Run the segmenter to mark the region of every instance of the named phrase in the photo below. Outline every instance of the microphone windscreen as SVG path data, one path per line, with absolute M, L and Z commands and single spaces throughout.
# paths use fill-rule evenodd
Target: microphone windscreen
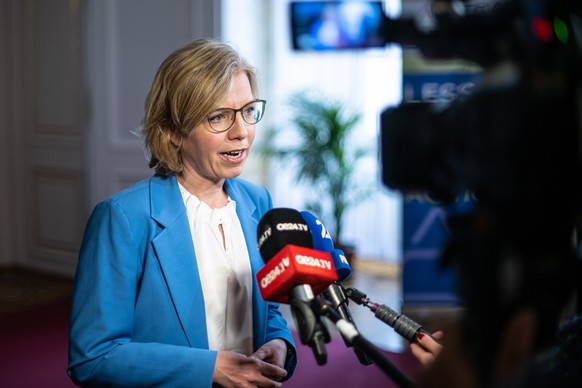
M 311 213 L 307 211 L 301 211 L 300 213 L 303 218 L 307 224 L 311 233 L 313 241 L 313 249 L 320 250 L 324 252 L 331 252 L 334 248 L 332 239 L 327 230 L 323 224 L 316 216 Z
M 258 246 L 261 255 L 265 263 L 269 261 L 274 256 L 288 244 L 309 248 L 313 248 L 313 240 L 307 224 L 301 215 L 298 210 L 287 208 L 273 208 L 266 212 L 259 222 L 257 230 Z
M 338 282 L 342 282 L 349 277 L 352 271 L 343 251 L 339 249 L 334 249 L 330 252 L 337 274 L 338 278 Z
M 314 297 L 318 295 L 338 279 L 337 273 L 332 260 L 330 253 L 299 246 L 288 244 L 281 250 L 257 272 L 256 277 L 261 295 L 264 300 L 282 303 L 289 303 L 291 291 L 295 287 L 301 285 L 309 285 Z

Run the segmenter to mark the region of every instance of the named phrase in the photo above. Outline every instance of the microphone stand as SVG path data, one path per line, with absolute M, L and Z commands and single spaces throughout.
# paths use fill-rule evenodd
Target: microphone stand
M 380 368 L 388 376 L 397 384 L 401 387 L 406 388 L 411 388 L 416 386 L 410 378 L 392 364 L 376 347 L 360 334 L 353 324 L 342 318 L 340 314 L 332 308 L 332 304 L 321 298 L 315 298 L 311 300 L 311 307 L 318 315 L 327 317 L 334 323 L 342 335 L 351 343 L 366 353 Z
M 357 327 L 348 308 L 348 300 L 344 292 L 344 288 L 338 283 L 333 283 L 321 294 L 332 306 L 341 317 L 343 319 L 351 323 L 357 330 Z M 343 340 L 347 347 L 351 347 L 362 365 L 369 365 L 374 362 L 367 356 L 367 354 L 356 345 L 352 344 L 342 335 Z
M 331 339 L 328 329 L 324 322 L 320 319 L 320 315 L 316 315 L 312 309 L 309 301 L 312 300 L 313 296 L 310 286 L 304 285 L 295 286 L 291 291 L 291 299 L 289 303 L 294 321 L 302 344 L 308 345 L 312 348 L 317 364 L 322 365 L 326 364 L 327 360 L 327 353 L 325 343 L 329 343 Z

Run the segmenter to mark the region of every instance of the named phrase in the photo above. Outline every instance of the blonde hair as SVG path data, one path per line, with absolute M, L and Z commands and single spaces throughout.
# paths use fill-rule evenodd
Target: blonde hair
M 210 39 L 199 39 L 175 51 L 164 60 L 157 71 L 145 103 L 145 114 L 142 124 L 146 147 L 150 154 L 149 167 L 155 169 L 156 173 L 167 177 L 182 172 L 181 143 L 177 145 L 171 139 L 187 137 L 195 127 L 207 119 L 207 115 L 216 108 L 216 104 L 227 95 L 232 79 L 242 71 L 248 76 L 252 92 L 256 98 L 258 88 L 255 70 L 235 49 L 225 43 Z

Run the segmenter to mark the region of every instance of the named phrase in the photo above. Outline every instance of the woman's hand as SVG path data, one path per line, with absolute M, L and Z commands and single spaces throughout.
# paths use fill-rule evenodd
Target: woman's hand
M 275 339 L 266 343 L 254 353 L 249 356 L 258 359 L 279 367 L 283 369 L 287 354 L 287 345 L 285 341 L 281 339 Z
M 280 381 L 287 375 L 287 371 L 282 368 L 286 358 L 287 347 L 284 340 L 276 339 L 265 344 L 249 357 L 235 352 L 223 351 L 218 352 L 213 378 L 213 382 L 223 387 L 282 387 Z
M 435 339 L 441 339 L 444 337 L 444 333 L 441 331 L 437 331 L 430 336 L 423 333 L 418 333 L 416 341 L 410 343 L 410 347 L 413 354 L 420 362 L 423 366 L 427 367 L 431 365 L 442 349 L 444 347 L 438 343 Z

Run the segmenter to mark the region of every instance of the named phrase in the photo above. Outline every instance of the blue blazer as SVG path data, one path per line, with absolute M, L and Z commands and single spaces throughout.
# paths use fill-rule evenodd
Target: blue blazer
M 208 344 L 203 294 L 186 211 L 175 177 L 165 178 L 155 175 L 103 201 L 96 206 L 87 224 L 80 253 L 76 276 L 70 327 L 68 373 L 77 384 L 88 386 L 118 386 L 211 387 L 217 352 L 208 349 Z M 285 361 L 289 379 L 296 367 L 295 346 L 286 322 L 278 309 L 278 304 L 262 300 L 254 274 L 265 264 L 258 251 L 256 233 L 259 220 L 273 205 L 268 190 L 239 179 L 230 179 L 224 184 L 228 195 L 234 200 L 249 251 L 254 284 L 253 301 L 254 343 L 255 350 L 272 339 L 282 338 L 294 348 Z

